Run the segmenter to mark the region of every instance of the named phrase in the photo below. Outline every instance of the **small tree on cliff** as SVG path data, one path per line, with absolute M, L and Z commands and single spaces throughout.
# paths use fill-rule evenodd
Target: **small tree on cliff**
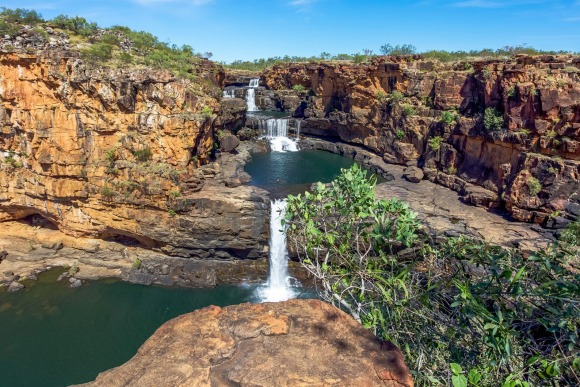
M 543 384 L 579 385 L 580 359 L 577 345 L 580 320 L 580 276 L 569 261 L 575 256 L 555 245 L 527 257 L 514 250 L 508 250 L 463 237 L 450 239 L 436 249 L 420 241 L 419 224 L 405 203 L 395 200 L 376 200 L 374 196 L 375 178 L 366 179 L 366 173 L 355 165 L 329 185 L 319 184 L 312 193 L 288 197 L 287 219 L 289 245 L 297 254 L 301 263 L 316 279 L 320 296 L 347 311 L 378 336 L 391 341 L 401 348 L 419 385 L 485 386 L 523 387 Z

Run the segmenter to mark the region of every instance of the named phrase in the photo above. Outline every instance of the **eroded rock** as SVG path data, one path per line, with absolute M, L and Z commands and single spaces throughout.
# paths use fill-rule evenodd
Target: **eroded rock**
M 373 386 L 412 387 L 413 382 L 400 350 L 390 343 L 380 341 L 350 316 L 330 305 L 318 300 L 292 300 L 283 303 L 245 304 L 221 308 L 212 306 L 176 318 L 166 323 L 149 338 L 132 359 L 120 367 L 101 373 L 96 380 L 83 386 L 172 386 L 218 386 L 227 385 L 262 386 L 322 385 L 327 386 Z

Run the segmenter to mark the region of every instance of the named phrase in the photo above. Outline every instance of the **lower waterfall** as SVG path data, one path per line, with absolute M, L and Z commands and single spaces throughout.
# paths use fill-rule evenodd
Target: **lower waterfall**
M 278 199 L 271 202 L 270 229 L 269 274 L 267 283 L 257 289 L 257 296 L 261 302 L 275 302 L 284 301 L 295 297 L 296 293 L 292 286 L 293 278 L 288 275 L 288 258 L 285 227 L 280 224 L 286 213 L 286 199 Z

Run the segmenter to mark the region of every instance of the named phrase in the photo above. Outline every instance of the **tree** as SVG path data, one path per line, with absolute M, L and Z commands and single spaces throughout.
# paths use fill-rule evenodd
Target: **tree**
M 574 265 L 578 260 L 577 248 L 578 224 L 572 224 L 564 234 L 567 245 L 556 244 L 527 256 L 516 250 L 503 248 L 465 237 L 451 238 L 438 246 L 431 246 L 421 237 L 420 226 L 406 204 L 396 200 L 376 200 L 374 196 L 375 178 L 367 179 L 364 171 L 355 165 L 328 185 L 319 183 L 312 193 L 289 197 L 286 218 L 289 246 L 306 270 L 314 276 L 320 297 L 347 311 L 379 337 L 393 342 L 403 351 L 418 385 L 488 386 L 579 385 L 580 359 L 577 345 L 580 320 L 580 275 Z

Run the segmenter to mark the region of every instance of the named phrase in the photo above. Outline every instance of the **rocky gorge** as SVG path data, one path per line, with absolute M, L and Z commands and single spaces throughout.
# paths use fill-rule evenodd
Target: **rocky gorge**
M 420 167 L 427 179 L 457 191 L 471 204 L 504 208 L 517 220 L 541 224 L 550 228 L 560 228 L 579 215 L 579 203 L 580 59 L 574 56 L 521 56 L 504 60 L 475 60 L 444 63 L 415 56 L 374 58 L 363 64 L 332 62 L 286 64 L 276 65 L 260 74 L 262 87 L 255 93 L 260 108 L 283 110 L 300 120 L 302 133 L 335 139 L 342 142 L 360 145 L 382 157 L 385 162 Z M 241 72 L 226 75 L 226 85 L 243 82 L 249 77 Z

